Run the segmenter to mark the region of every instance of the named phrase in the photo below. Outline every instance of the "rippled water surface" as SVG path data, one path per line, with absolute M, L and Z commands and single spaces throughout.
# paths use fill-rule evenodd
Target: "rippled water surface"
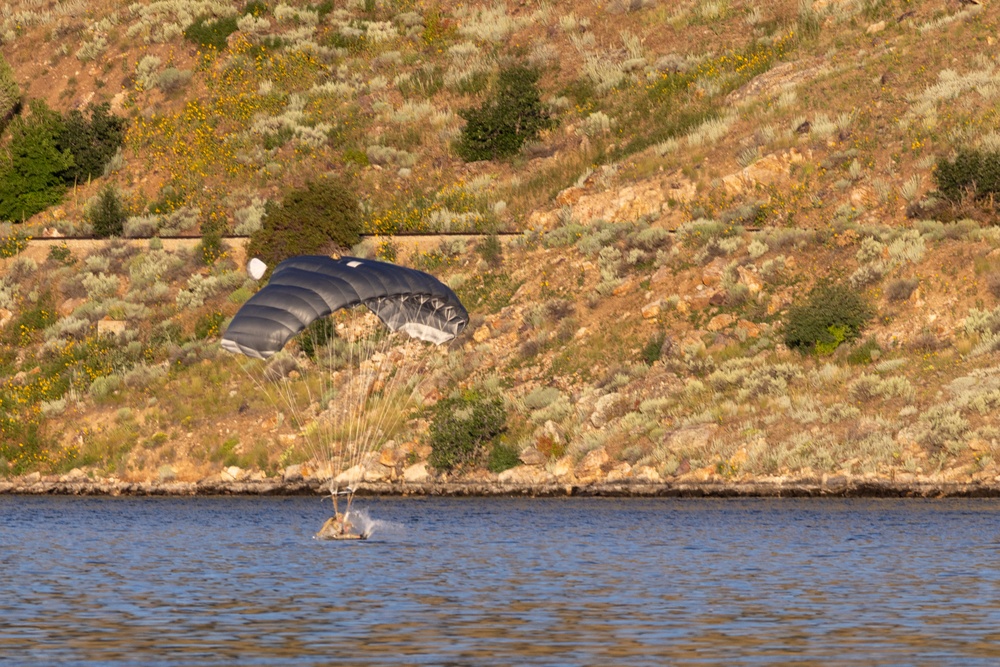
M 857 500 L 361 499 L 358 504 L 383 523 L 368 542 L 321 542 L 310 539 L 329 511 L 315 498 L 118 498 L 0 497 L 0 664 L 219 665 L 357 665 L 984 664 L 1000 662 L 1000 502 L 983 500 L 905 501 Z

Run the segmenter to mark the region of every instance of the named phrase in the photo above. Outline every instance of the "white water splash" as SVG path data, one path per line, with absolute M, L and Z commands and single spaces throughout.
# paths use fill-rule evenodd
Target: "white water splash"
M 366 538 L 370 538 L 376 532 L 388 534 L 399 534 L 403 529 L 403 525 L 400 523 L 372 518 L 367 508 L 352 509 L 349 516 L 349 520 L 354 524 L 356 530 Z

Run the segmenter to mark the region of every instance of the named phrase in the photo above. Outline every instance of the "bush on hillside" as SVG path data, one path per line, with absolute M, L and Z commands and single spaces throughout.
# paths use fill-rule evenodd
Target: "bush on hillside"
M 983 199 L 1000 194 L 1000 152 L 987 152 L 975 150 L 960 150 L 954 160 L 939 158 L 934 174 L 938 191 L 947 199 L 954 202 L 969 194 L 975 199 Z
M 281 206 L 268 201 L 260 229 L 251 235 L 247 248 L 248 257 L 258 257 L 272 268 L 281 261 L 289 257 L 302 254 L 323 254 L 332 250 L 349 248 L 359 242 L 361 229 L 361 213 L 357 198 L 347 185 L 338 181 L 324 178 L 317 181 L 308 182 L 305 187 L 286 194 Z
M 861 294 L 845 285 L 822 282 L 810 291 L 804 303 L 793 306 L 788 312 L 785 322 L 785 342 L 788 347 L 823 354 L 832 353 L 841 343 L 855 340 L 873 316 L 872 308 Z
M 428 463 L 440 470 L 450 470 L 462 464 L 473 463 L 480 457 L 490 443 L 506 429 L 507 421 L 506 410 L 502 399 L 485 397 L 475 391 L 469 390 L 458 396 L 442 400 L 435 405 L 429 433 L 432 450 Z
M 117 192 L 113 186 L 107 185 L 99 193 L 96 203 L 87 215 L 92 226 L 94 236 L 100 238 L 119 237 L 123 236 L 124 222 L 128 219 L 128 215 Z
M 90 104 L 86 110 L 89 115 L 89 120 L 81 111 L 74 109 L 63 118 L 63 128 L 56 138 L 56 146 L 63 151 L 68 151 L 73 155 L 74 164 L 63 172 L 63 179 L 67 184 L 84 183 L 93 178 L 101 177 L 105 167 L 123 144 L 128 124 L 125 118 L 111 114 L 109 102 L 98 105 Z
M 229 36 L 238 29 L 237 24 L 237 17 L 233 16 L 213 20 L 204 16 L 199 18 L 186 29 L 184 33 L 185 38 L 203 48 L 212 48 L 218 51 L 222 51 L 226 48 Z
M 32 100 L 28 114 L 16 117 L 10 124 L 10 138 L 0 158 L 0 220 L 19 222 L 59 202 L 66 188 L 63 174 L 75 164 L 70 150 L 60 149 L 56 140 L 64 128 L 63 120 L 59 113 L 50 109 L 43 100 Z
M 519 65 L 504 68 L 500 73 L 492 96 L 479 107 L 464 110 L 458 113 L 467 121 L 455 150 L 464 161 L 471 162 L 508 157 L 517 154 L 525 142 L 537 137 L 540 131 L 552 127 L 554 122 L 541 100 L 537 84 L 539 71 Z
M 21 94 L 12 69 L 4 57 L 0 53 L 0 134 L 10 121 L 18 112 L 21 106 Z

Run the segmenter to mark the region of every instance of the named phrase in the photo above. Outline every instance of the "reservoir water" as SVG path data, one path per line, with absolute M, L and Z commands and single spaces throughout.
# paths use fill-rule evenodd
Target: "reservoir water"
M 738 499 L 359 499 L 357 504 L 379 523 L 368 542 L 324 542 L 311 539 L 330 511 L 318 498 L 121 498 L 0 496 L 0 665 L 774 665 L 997 665 L 1000 657 L 1000 500 Z

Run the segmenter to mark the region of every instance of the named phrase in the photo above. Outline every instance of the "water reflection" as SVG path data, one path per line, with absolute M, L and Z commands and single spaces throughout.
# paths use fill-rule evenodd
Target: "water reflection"
M 1000 601 L 996 550 L 999 502 L 990 500 L 902 501 L 832 500 L 362 499 L 372 518 L 389 522 L 368 542 L 319 542 L 310 538 L 325 516 L 318 500 L 298 498 L 115 499 L 2 497 L 0 505 L 0 664 L 295 665 L 721 664 L 994 664 L 1000 649 Z

